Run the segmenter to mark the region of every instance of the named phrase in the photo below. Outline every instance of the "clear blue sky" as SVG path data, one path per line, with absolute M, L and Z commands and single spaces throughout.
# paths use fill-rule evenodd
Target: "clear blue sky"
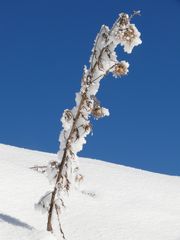
M 94 122 L 94 137 L 88 137 L 88 142 L 80 156 L 102 159 L 117 163 L 158 172 L 180 175 L 180 29 L 180 0 L 138 1 L 93 0 L 89 1 L 35 0 L 27 1 L 21 0 L 0 0 L 0 6 L 0 142 L 21 147 L 51 152 L 58 152 L 58 137 L 61 126 L 59 119 L 64 109 L 73 107 L 75 94 L 79 88 L 83 65 L 88 63 L 90 53 L 94 39 L 101 25 L 105 24 L 111 26 L 117 17 L 119 12 L 130 12 L 141 9 L 143 15 L 134 19 L 137 26 L 142 33 L 143 44 L 135 49 L 131 55 L 124 54 L 118 49 L 120 59 L 127 59 L 130 63 L 130 73 L 125 79 L 115 79 L 109 75 L 102 83 L 99 95 L 102 105 L 109 108 L 111 113 L 110 117 Z

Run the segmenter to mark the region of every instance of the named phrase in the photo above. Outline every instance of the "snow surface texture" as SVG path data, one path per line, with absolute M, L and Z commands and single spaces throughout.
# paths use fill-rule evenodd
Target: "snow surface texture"
M 79 191 L 72 192 L 68 200 L 67 208 L 63 214 L 63 219 L 62 224 L 67 240 L 180 240 L 180 178 L 172 176 L 158 174 L 95 160 L 81 158 L 80 163 L 83 175 L 86 176 L 84 182 Z M 49 184 L 47 178 L 43 175 L 28 168 L 38 164 L 43 165 L 56 158 L 56 155 L 12 147 L 6 145 L 0 144 L 0 240 L 54 240 L 55 238 L 49 233 L 45 231 L 47 216 L 35 211 L 34 206 L 35 201 L 39 199 L 39 196 L 49 188 Z

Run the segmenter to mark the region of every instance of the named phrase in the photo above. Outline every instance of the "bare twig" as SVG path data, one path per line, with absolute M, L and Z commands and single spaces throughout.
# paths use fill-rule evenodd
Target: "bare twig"
M 47 166 L 36 166 L 36 165 L 32 167 L 29 168 L 31 169 L 38 172 L 43 173 L 45 173 L 47 168 Z
M 58 208 L 56 204 L 55 203 L 55 208 L 57 216 L 59 227 L 60 232 L 64 240 L 65 238 L 66 240 L 65 236 L 64 232 L 63 232 L 60 220 L 59 215 Z
M 141 11 L 139 10 L 134 10 L 132 14 L 131 14 L 129 18 L 130 18 L 130 20 L 135 16 L 141 16 Z

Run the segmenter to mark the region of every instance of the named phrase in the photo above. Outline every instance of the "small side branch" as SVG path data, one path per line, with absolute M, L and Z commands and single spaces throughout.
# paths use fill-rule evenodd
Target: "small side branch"
M 36 171 L 40 173 L 45 173 L 47 168 L 47 166 L 40 166 L 36 165 L 32 167 L 29 168 L 32 170 Z
M 64 240 L 65 239 L 66 240 L 64 232 L 63 232 L 60 220 L 59 214 L 59 210 L 57 205 L 55 203 L 55 208 L 57 216 L 59 227 L 60 232 Z

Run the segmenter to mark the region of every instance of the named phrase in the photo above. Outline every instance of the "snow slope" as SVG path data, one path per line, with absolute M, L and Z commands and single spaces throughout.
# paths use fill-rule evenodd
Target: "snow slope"
M 67 240 L 180 240 L 180 178 L 178 177 L 157 174 L 95 160 L 85 159 L 80 159 L 81 170 L 85 176 L 85 180 L 79 191 L 72 192 L 67 203 L 67 208 L 63 215 L 63 220 L 62 224 Z M 34 210 L 34 203 L 38 201 L 42 194 L 49 189 L 49 184 L 45 176 L 28 168 L 37 164 L 43 165 L 57 157 L 52 154 L 22 149 L 0 144 L 0 240 L 55 240 L 53 236 L 45 231 L 46 223 L 46 216 Z

